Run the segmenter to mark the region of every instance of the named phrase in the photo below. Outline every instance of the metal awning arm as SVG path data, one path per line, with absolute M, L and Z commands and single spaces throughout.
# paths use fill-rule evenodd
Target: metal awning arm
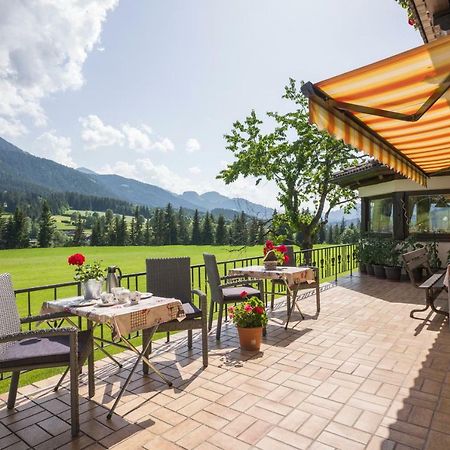
M 450 73 L 446 78 L 426 101 L 418 110 L 416 113 L 410 115 L 382 109 L 344 102 L 337 101 L 328 95 L 323 91 L 309 82 L 302 86 L 302 92 L 309 98 L 319 97 L 332 108 L 346 111 L 357 112 L 399 120 L 411 122 L 416 122 L 441 98 L 450 87 Z

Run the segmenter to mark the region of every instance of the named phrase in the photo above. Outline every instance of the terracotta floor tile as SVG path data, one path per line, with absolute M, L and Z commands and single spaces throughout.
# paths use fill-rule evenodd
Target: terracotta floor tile
M 261 420 L 258 420 L 255 422 L 242 432 L 238 437 L 240 440 L 245 442 L 250 445 L 254 445 L 260 440 L 262 436 L 266 435 L 274 426 L 272 424 L 265 422 Z

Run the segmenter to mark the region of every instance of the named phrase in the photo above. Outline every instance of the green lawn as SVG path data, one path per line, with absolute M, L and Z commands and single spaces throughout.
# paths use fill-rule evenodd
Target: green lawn
M 243 258 L 250 256 L 257 256 L 261 254 L 261 246 L 249 247 L 245 248 L 224 246 L 189 246 L 176 245 L 168 246 L 110 247 L 91 247 L 51 248 L 45 249 L 37 248 L 10 250 L 0 250 L 0 273 L 7 272 L 11 273 L 15 288 L 21 288 L 66 282 L 73 280 L 74 269 L 66 263 L 69 255 L 79 252 L 84 254 L 88 261 L 101 260 L 103 266 L 118 265 L 124 273 L 139 272 L 145 271 L 145 258 L 153 257 L 190 256 L 192 264 L 203 263 L 202 253 L 207 252 L 216 254 L 219 260 Z

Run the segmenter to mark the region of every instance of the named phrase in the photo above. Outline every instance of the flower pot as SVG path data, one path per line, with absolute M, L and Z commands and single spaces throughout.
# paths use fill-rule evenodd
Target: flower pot
M 253 351 L 259 351 L 260 349 L 262 337 L 262 333 L 263 327 L 247 328 L 237 327 L 239 336 L 240 346 L 242 350 Z
M 396 281 L 400 281 L 401 277 L 401 267 L 389 266 L 384 266 L 386 277 L 389 280 Z
M 374 275 L 374 271 L 373 264 L 369 263 L 366 263 L 366 266 L 367 274 L 372 275 Z
M 277 267 L 278 262 L 276 261 L 264 261 L 264 266 L 266 270 L 275 270 Z
M 375 276 L 378 278 L 386 278 L 386 274 L 385 269 L 383 265 L 373 264 L 373 268 Z
M 362 273 L 367 273 L 367 270 L 366 263 L 360 262 L 359 265 L 359 271 Z
M 89 279 L 89 280 L 82 282 L 81 286 L 82 288 L 82 293 L 84 297 L 84 299 L 88 300 L 95 299 L 100 299 L 102 289 L 103 281 L 104 280 Z

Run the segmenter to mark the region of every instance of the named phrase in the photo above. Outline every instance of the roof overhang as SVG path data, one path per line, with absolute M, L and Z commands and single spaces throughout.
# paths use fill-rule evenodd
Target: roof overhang
M 310 101 L 310 121 L 346 143 L 366 153 L 401 174 L 425 186 L 428 177 L 450 167 L 450 35 L 417 48 L 316 84 L 306 83 L 301 89 Z
M 450 33 L 450 0 L 410 0 L 410 5 L 414 15 L 418 27 L 425 42 L 431 42 Z

